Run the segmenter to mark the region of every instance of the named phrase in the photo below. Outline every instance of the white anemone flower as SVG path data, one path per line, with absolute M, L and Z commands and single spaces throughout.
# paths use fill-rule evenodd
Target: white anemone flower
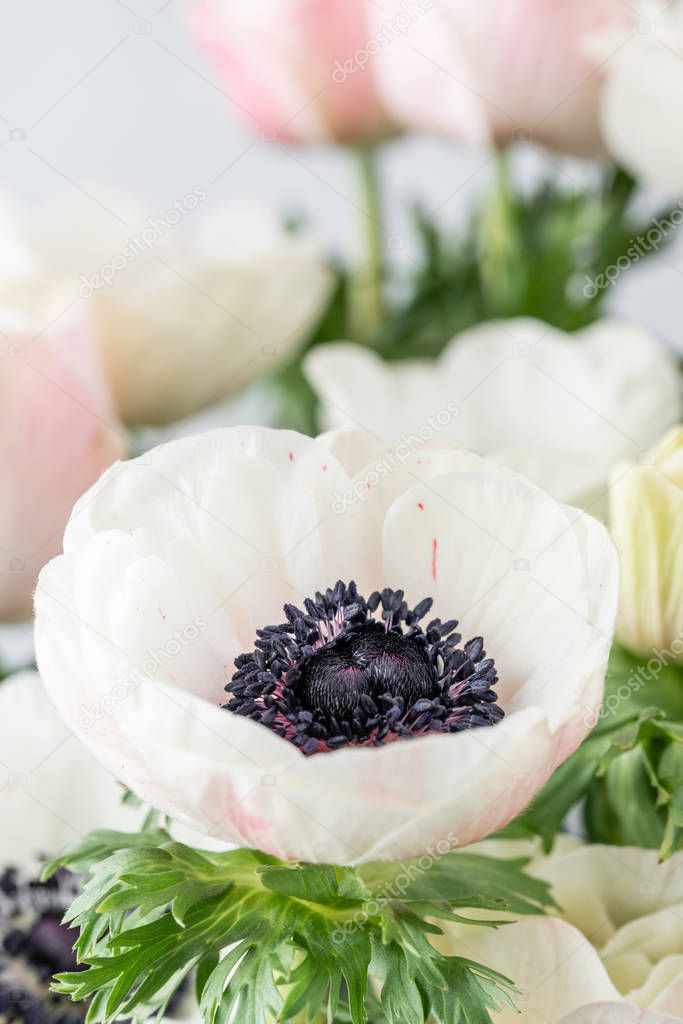
M 549 882 L 561 910 L 558 917 L 525 918 L 496 931 L 469 926 L 447 925 L 447 938 L 438 940 L 442 948 L 452 954 L 469 956 L 513 978 L 524 995 L 519 1004 L 528 1020 L 555 1021 L 589 1022 L 683 1020 L 683 852 L 660 864 L 656 850 L 596 845 L 579 845 L 568 839 L 559 841 L 553 854 L 533 860 L 529 872 Z M 500 856 L 527 855 L 531 852 L 527 843 L 482 843 L 482 852 Z M 509 1024 L 519 1016 L 508 1009 L 494 1016 L 496 1024 Z M 605 1017 L 587 1012 L 595 1002 L 609 1005 Z
M 673 358 L 641 328 L 607 320 L 570 335 L 537 320 L 522 318 L 486 322 L 456 336 L 436 361 L 407 361 L 388 363 L 366 349 L 345 342 L 318 346 L 306 357 L 305 372 L 322 400 L 324 427 L 331 429 L 357 428 L 387 440 L 405 434 L 410 442 L 445 437 L 524 473 L 557 498 L 601 514 L 610 468 L 618 460 L 636 461 L 680 414 L 680 382 Z
M 302 861 L 347 864 L 420 855 L 433 844 L 466 845 L 496 831 L 518 814 L 587 733 L 600 702 L 616 612 L 618 577 L 614 548 L 602 524 L 557 503 L 527 479 L 448 444 L 406 451 L 391 465 L 383 447 L 357 432 L 310 438 L 291 432 L 247 427 L 221 430 L 173 442 L 110 469 L 76 506 L 65 535 L 64 554 L 43 569 L 36 593 L 38 662 L 47 687 L 67 722 L 100 760 L 141 798 L 204 835 Z

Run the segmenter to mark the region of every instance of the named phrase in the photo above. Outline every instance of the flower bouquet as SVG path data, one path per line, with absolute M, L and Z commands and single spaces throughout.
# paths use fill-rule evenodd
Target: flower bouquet
M 0 617 L 7 623 L 36 614 L 22 670 L 1 682 L 0 1024 L 277 1024 L 560 1024 L 660 1024 L 683 1019 L 683 444 L 680 370 L 674 345 L 607 309 L 635 265 L 676 244 L 683 165 L 675 124 L 683 93 L 681 4 L 491 0 L 475 10 L 461 1 L 206 0 L 191 7 L 190 27 L 217 90 L 238 109 L 258 145 L 312 176 L 307 146 L 340 151 L 361 185 L 350 200 L 363 242 L 351 259 L 332 258 L 311 224 L 211 193 L 232 166 L 155 217 L 121 196 L 85 219 L 61 204 L 36 211 L 9 198 L 1 204 L 0 297 L 5 483 L 0 502 Z M 397 234 L 384 169 L 389 148 L 418 129 L 480 156 L 486 183 L 457 229 L 429 202 Z M 542 173 L 527 181 L 521 163 L 533 154 Z

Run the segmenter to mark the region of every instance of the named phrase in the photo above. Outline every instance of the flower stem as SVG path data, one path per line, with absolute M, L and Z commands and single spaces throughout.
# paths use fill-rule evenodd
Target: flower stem
M 508 311 L 514 307 L 518 289 L 520 268 L 516 215 L 512 195 L 508 159 L 506 152 L 501 150 L 496 155 L 493 181 L 480 216 L 479 227 L 479 256 L 482 292 L 487 315 L 509 315 Z
M 359 205 L 362 227 L 363 244 L 358 266 L 349 279 L 349 315 L 351 331 L 355 339 L 366 341 L 376 335 L 383 321 L 383 298 L 382 294 L 383 276 L 384 233 L 381 218 L 381 192 L 375 152 L 371 147 L 359 146 L 354 151 L 357 163 L 359 183 Z

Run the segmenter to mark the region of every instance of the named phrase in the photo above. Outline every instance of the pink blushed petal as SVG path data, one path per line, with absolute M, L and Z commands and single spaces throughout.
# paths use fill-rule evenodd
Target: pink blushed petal
M 87 319 L 67 313 L 39 335 L 27 325 L 10 333 L 7 344 L 8 354 L 0 363 L 0 471 L 3 483 L 3 497 L 0 509 L 0 544 L 4 563 L 0 575 L 0 610 L 4 619 L 28 617 L 31 609 L 31 596 L 39 569 L 61 549 L 63 531 L 74 503 L 96 480 L 102 471 L 124 454 L 125 436 L 114 414 L 99 358 L 98 342 L 93 325 Z
M 287 0 L 269 6 L 258 3 L 249 6 L 229 0 L 206 0 L 195 8 L 192 19 L 197 39 L 214 60 L 233 107 L 261 137 L 282 141 L 325 142 L 352 142 L 387 134 L 388 119 L 378 98 L 372 69 L 355 65 L 350 73 L 344 68 L 367 45 L 371 35 L 364 2 L 341 0 Z

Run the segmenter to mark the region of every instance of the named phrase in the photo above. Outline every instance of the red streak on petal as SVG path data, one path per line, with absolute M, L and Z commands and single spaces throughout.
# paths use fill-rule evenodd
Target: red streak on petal
M 294 454 L 291 450 L 289 453 L 289 458 L 290 462 L 293 462 L 294 460 Z
M 422 502 L 418 502 L 418 507 L 420 510 L 424 510 L 424 505 Z
M 158 612 L 161 618 L 165 621 L 166 619 L 166 615 L 160 606 L 158 606 Z
M 437 573 L 437 568 L 436 564 L 437 560 L 437 547 L 438 545 L 437 538 L 433 538 L 432 543 L 432 579 L 436 581 Z
M 325 472 L 328 470 L 328 467 L 326 463 L 322 468 L 322 471 Z

